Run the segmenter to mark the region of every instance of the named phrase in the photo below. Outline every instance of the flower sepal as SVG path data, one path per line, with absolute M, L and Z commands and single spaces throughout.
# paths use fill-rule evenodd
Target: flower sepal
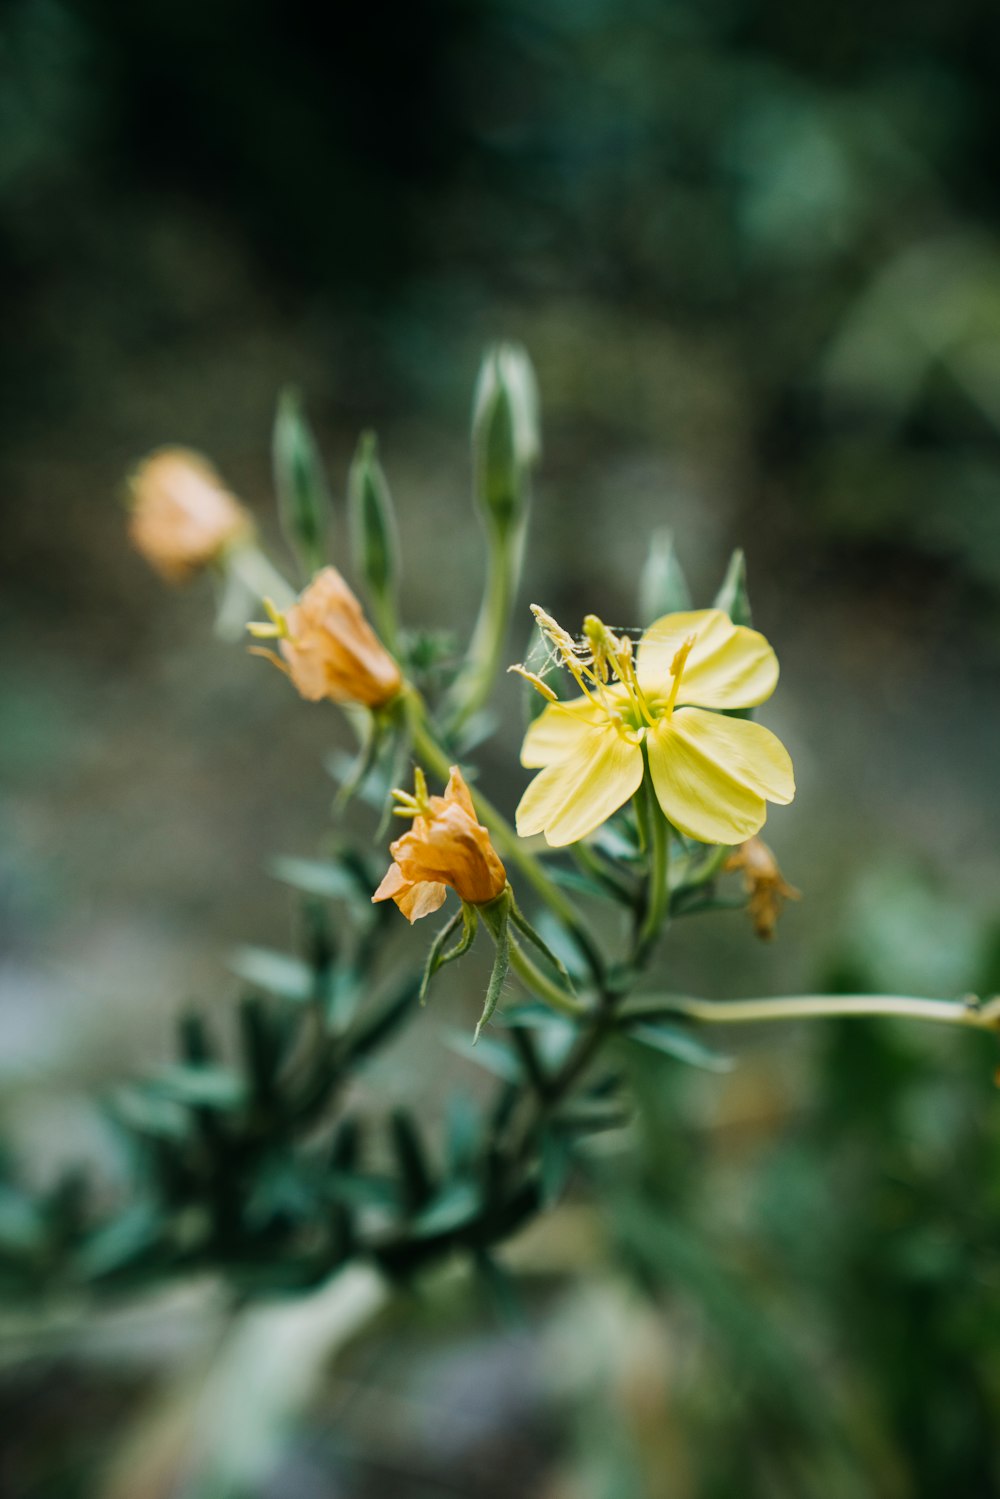
M 421 1005 L 425 1005 L 427 992 L 430 982 L 439 969 L 463 956 L 470 948 L 478 930 L 479 915 L 477 907 L 463 900 L 459 911 L 455 912 L 434 939 L 425 964 L 420 985 L 419 996 Z M 461 936 L 450 949 L 445 946 L 461 922 L 462 929 Z

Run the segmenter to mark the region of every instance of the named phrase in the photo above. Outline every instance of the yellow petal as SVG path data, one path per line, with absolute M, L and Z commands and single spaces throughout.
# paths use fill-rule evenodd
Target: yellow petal
M 654 789 L 665 815 L 684 834 L 704 842 L 730 844 L 744 841 L 758 831 L 766 819 L 766 800 L 784 804 L 794 797 L 794 778 L 790 757 L 778 738 L 761 725 L 745 720 L 727 718 L 695 708 L 686 708 L 659 722 L 647 735 L 648 758 Z
M 763 635 L 749 628 L 734 625 L 722 610 L 702 610 L 670 614 L 656 621 L 644 634 L 638 650 L 637 672 L 645 692 L 661 697 L 668 695 L 672 681 L 670 669 L 679 647 L 693 634 L 696 638 L 682 673 L 678 702 L 713 708 L 739 708 L 759 705 L 773 693 L 779 675 L 776 655 Z
M 526 790 L 517 810 L 516 823 L 518 834 L 528 836 L 543 831 L 550 846 L 563 846 L 580 840 L 604 822 L 636 792 L 642 780 L 643 762 L 641 747 L 625 738 L 610 725 L 589 729 L 584 726 L 575 728 L 575 747 L 572 755 L 542 769 Z
M 597 726 L 601 717 L 600 711 L 585 695 L 567 702 L 548 705 L 527 729 L 521 752 L 521 764 L 527 768 L 544 767 L 567 758 L 577 751 L 583 735 Z

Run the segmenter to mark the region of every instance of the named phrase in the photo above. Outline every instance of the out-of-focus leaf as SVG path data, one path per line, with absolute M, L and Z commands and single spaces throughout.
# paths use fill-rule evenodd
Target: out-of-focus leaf
M 405 1206 L 412 1213 L 424 1207 L 431 1196 L 434 1188 L 433 1176 L 418 1126 L 412 1114 L 402 1109 L 396 1109 L 390 1119 L 391 1139 L 399 1170 L 401 1191 Z
M 299 561 L 304 575 L 307 579 L 320 569 L 327 560 L 326 543 L 330 506 L 328 486 L 316 443 L 304 414 L 299 396 L 294 390 L 285 390 L 279 401 L 273 436 L 273 467 L 282 526 L 289 544 Z
M 614 1097 L 601 1098 L 589 1097 L 573 1101 L 558 1110 L 553 1116 L 553 1126 L 580 1135 L 621 1128 L 630 1121 L 632 1114 L 631 1106 Z
M 176 1100 L 151 1092 L 148 1087 L 136 1085 L 123 1086 L 116 1090 L 107 1106 L 108 1116 L 114 1124 L 152 1138 L 179 1143 L 187 1137 L 191 1128 L 191 1116 Z
M 552 1206 L 561 1196 L 566 1184 L 572 1164 L 572 1147 L 570 1133 L 556 1129 L 544 1129 L 541 1138 L 540 1160 L 541 1172 L 541 1189 L 543 1201 L 546 1206 Z
M 329 1173 L 326 1179 L 326 1194 L 334 1201 L 357 1207 L 395 1208 L 399 1205 L 400 1197 L 397 1181 L 389 1177 L 367 1172 L 342 1171 L 334 1170 Z
M 480 1115 L 473 1101 L 465 1093 L 454 1093 L 446 1101 L 445 1144 L 448 1175 L 456 1176 L 470 1168 L 475 1159 L 480 1136 Z
M 76 1264 L 79 1273 L 86 1279 L 98 1279 L 127 1266 L 129 1262 L 140 1258 L 158 1243 L 163 1234 L 163 1218 L 152 1204 L 140 1203 L 113 1219 L 90 1236 L 77 1253 Z
M 0 1186 L 0 1253 L 9 1252 L 23 1253 L 35 1250 L 43 1245 L 46 1237 L 45 1224 L 35 1204 L 15 1189 Z
M 246 1081 L 226 1068 L 214 1065 L 198 1065 L 174 1064 L 157 1073 L 145 1086 L 183 1104 L 226 1111 L 238 1109 L 247 1102 Z
M 300 958 L 274 950 L 247 946 L 237 949 L 230 957 L 229 966 L 236 975 L 251 984 L 289 1000 L 307 1002 L 315 996 L 316 977 L 310 965 Z
M 683 570 L 677 557 L 672 531 L 668 528 L 662 528 L 654 532 L 640 578 L 638 607 L 642 625 L 646 627 L 662 616 L 672 612 L 689 610 L 692 606 L 692 599 Z
M 745 557 L 742 549 L 737 548 L 732 554 L 723 582 L 714 601 L 714 606 L 728 614 L 733 623 L 738 626 L 752 626 L 752 616 L 748 593 Z
M 423 1208 L 411 1223 L 411 1231 L 417 1237 L 423 1238 L 454 1231 L 474 1221 L 480 1211 L 481 1201 L 479 1188 L 473 1183 L 466 1181 L 451 1181 Z
M 522 1079 L 521 1067 L 512 1052 L 500 1042 L 488 1036 L 481 1036 L 476 1044 L 468 1034 L 456 1030 L 446 1035 L 446 1043 L 452 1051 L 481 1067 L 504 1081 L 517 1083 Z
M 712 1049 L 682 1028 L 662 1023 L 647 1021 L 629 1026 L 625 1033 L 630 1039 L 644 1046 L 660 1052 L 686 1064 L 718 1073 L 730 1071 L 735 1064 L 734 1059 Z
M 287 856 L 280 856 L 272 860 L 269 867 L 274 877 L 300 891 L 317 897 L 355 902 L 364 894 L 366 899 L 370 899 L 370 890 L 366 893 L 361 890 L 356 874 L 339 862 L 330 860 L 319 860 Z

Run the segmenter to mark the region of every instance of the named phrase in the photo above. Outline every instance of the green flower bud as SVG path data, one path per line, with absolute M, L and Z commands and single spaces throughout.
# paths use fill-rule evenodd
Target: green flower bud
M 476 496 L 488 521 L 506 532 L 521 519 L 527 502 L 530 471 L 540 456 L 539 413 L 537 387 L 530 359 L 520 346 L 500 343 L 488 351 L 481 366 L 473 404 L 472 439 Z

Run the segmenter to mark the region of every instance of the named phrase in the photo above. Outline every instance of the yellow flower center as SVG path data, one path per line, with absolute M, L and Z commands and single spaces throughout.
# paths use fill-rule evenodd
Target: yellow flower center
M 660 718 L 671 716 L 677 701 L 683 672 L 696 638 L 694 633 L 684 641 L 675 654 L 670 669 L 671 683 L 668 698 L 650 700 L 640 684 L 635 666 L 632 639 L 626 634 L 616 634 L 595 615 L 588 615 L 584 621 L 582 640 L 577 641 L 539 606 L 531 606 L 541 633 L 551 647 L 550 664 L 557 663 L 569 671 L 583 694 L 593 705 L 601 721 L 609 722 L 619 733 L 635 742 Z M 520 674 L 550 701 L 558 701 L 541 676 L 521 665 L 509 668 Z M 624 691 L 624 704 L 620 694 L 612 695 L 606 690 L 612 678 Z

